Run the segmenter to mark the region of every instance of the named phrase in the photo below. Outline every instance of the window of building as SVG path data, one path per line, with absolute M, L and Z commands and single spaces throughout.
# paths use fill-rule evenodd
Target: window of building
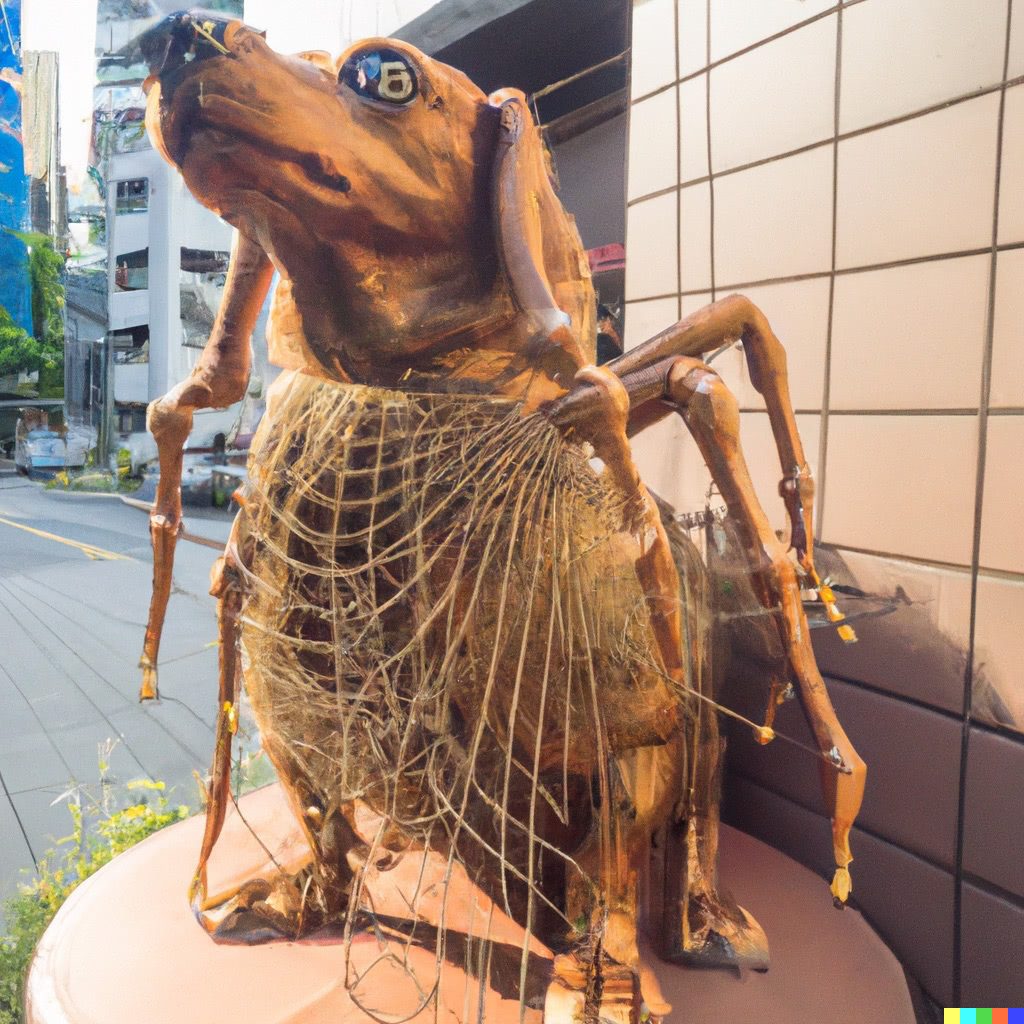
M 116 187 L 116 202 L 115 211 L 117 215 L 145 212 L 148 210 L 148 201 L 149 191 L 148 178 L 126 180 L 118 181 Z
M 131 328 L 110 332 L 109 336 L 114 348 L 114 362 L 119 365 L 149 363 L 149 325 L 140 325 Z
M 119 292 L 140 290 L 148 288 L 148 248 L 122 254 L 116 256 L 115 277 L 115 291 Z
M 146 432 L 146 405 L 141 405 L 117 406 L 118 431 L 123 434 Z
M 221 299 L 230 258 L 230 252 L 219 250 L 204 250 L 182 247 L 180 251 L 180 308 L 183 331 L 183 344 L 188 347 L 203 348 L 208 340 Z

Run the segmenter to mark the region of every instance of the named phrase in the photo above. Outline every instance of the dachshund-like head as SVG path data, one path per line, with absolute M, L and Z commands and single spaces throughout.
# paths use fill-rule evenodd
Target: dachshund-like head
M 195 197 L 264 247 L 282 276 L 276 320 L 291 323 L 326 373 L 376 383 L 391 383 L 410 368 L 455 358 L 452 353 L 469 347 L 525 349 L 539 337 L 569 333 L 591 354 L 595 332 L 589 275 L 574 224 L 561 208 L 548 177 L 543 147 L 522 94 L 511 90 L 488 97 L 461 73 L 396 40 L 377 38 L 354 45 L 334 60 L 319 52 L 286 57 L 270 49 L 261 34 L 240 23 L 197 12 L 174 14 L 141 38 L 140 47 L 149 64 L 147 124 L 155 145 L 180 171 Z

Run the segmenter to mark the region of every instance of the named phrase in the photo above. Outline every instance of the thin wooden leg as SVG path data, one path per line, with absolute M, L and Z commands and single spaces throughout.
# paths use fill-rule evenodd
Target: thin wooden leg
M 775 535 L 757 499 L 739 443 L 739 415 L 737 402 L 714 371 L 694 358 L 660 355 L 659 338 L 633 352 L 647 349 L 648 360 L 639 359 L 634 367 L 626 361 L 632 352 L 612 363 L 633 408 L 658 400 L 668 401 L 681 412 L 725 501 L 754 569 L 753 581 L 760 601 L 768 609 L 780 608 L 784 644 L 804 710 L 821 752 L 820 772 L 825 801 L 832 818 L 834 856 L 837 868 L 831 889 L 837 901 L 844 902 L 850 890 L 848 866 L 852 858 L 849 847 L 849 833 L 861 805 L 867 770 L 839 723 L 813 656 L 795 568 Z M 612 390 L 606 383 L 603 393 L 592 370 L 579 373 L 576 386 L 546 409 L 556 423 L 588 423 L 608 404 L 604 396 Z M 714 305 L 691 318 L 705 342 L 720 328 L 711 324 L 719 318 Z M 650 585 L 646 591 L 667 602 L 667 592 Z
M 140 701 L 158 697 L 157 668 L 160 639 L 172 582 L 174 554 L 182 523 L 180 492 L 184 446 L 192 427 L 194 410 L 226 407 L 244 397 L 250 366 L 250 336 L 268 290 L 273 273 L 272 263 L 257 243 L 241 233 L 236 233 L 223 299 L 210 338 L 190 376 L 148 407 L 147 425 L 158 445 L 160 477 L 149 525 L 153 550 L 153 588 L 142 655 L 138 666 L 144 670 Z
M 742 340 L 751 380 L 758 392 L 763 396 L 776 443 L 783 475 L 779 489 L 786 505 L 791 528 L 790 546 L 795 549 L 802 567 L 816 579 L 813 566 L 813 481 L 796 425 L 789 392 L 786 353 L 764 315 L 752 302 L 740 295 L 732 295 L 700 310 L 609 363 L 608 368 L 624 379 L 643 380 L 657 390 L 662 376 L 651 369 L 677 356 L 697 357 L 733 340 Z M 658 416 L 649 406 L 640 410 L 646 399 L 640 400 L 635 388 L 630 387 L 632 406 L 637 412 L 632 428 L 642 428 Z
M 820 766 L 825 799 L 832 816 L 834 855 L 837 868 L 831 888 L 837 901 L 845 902 L 850 890 L 848 866 L 852 859 L 848 836 L 862 802 L 867 768 L 849 741 L 836 716 L 814 658 L 795 571 L 758 502 L 739 443 L 739 414 L 736 400 L 713 371 L 696 360 L 681 357 L 673 363 L 666 377 L 666 395 L 675 403 L 695 439 L 721 493 L 755 567 L 754 584 L 765 608 L 782 607 L 783 640 L 807 717 L 823 757 Z
M 190 889 L 189 897 L 193 912 L 206 929 L 212 932 L 216 925 L 205 916 L 207 889 L 207 862 L 223 827 L 229 800 L 232 743 L 237 725 L 238 679 L 238 614 L 241 607 L 241 588 L 237 570 L 222 556 L 216 563 L 212 574 L 213 584 L 210 591 L 218 600 L 219 648 L 219 694 L 214 756 L 207 802 L 205 827 L 198 865 Z

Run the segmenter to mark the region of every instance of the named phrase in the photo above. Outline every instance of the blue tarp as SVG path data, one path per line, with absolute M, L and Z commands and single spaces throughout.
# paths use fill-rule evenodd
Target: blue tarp
M 27 223 L 28 182 L 24 169 L 24 156 L 22 138 L 21 98 L 14 82 L 20 85 L 22 72 L 20 32 L 21 0 L 4 0 L 0 13 L 0 302 L 16 323 L 31 333 L 32 329 L 30 292 L 26 246 L 2 228 L 23 229 Z

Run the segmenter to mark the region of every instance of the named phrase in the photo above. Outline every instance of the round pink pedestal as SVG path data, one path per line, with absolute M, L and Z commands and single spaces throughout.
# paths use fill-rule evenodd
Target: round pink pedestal
M 429 988 L 435 975 L 435 952 L 360 934 L 349 948 L 349 977 L 362 974 L 355 1003 L 344 985 L 346 948 L 343 942 L 276 942 L 256 947 L 216 945 L 193 919 L 185 897 L 204 827 L 201 816 L 167 829 L 119 857 L 76 890 L 43 937 L 28 979 L 28 1023 L 38 1024 L 371 1024 L 360 1004 L 386 1020 L 407 1017 L 420 1004 L 413 973 Z M 720 872 L 723 882 L 764 927 L 770 942 L 773 967 L 766 973 L 732 970 L 700 971 L 657 962 L 657 976 L 673 1011 L 666 1019 L 674 1024 L 715 1020 L 764 1024 L 849 1024 L 915 1024 L 902 969 L 888 949 L 855 910 L 835 911 L 825 882 L 775 850 L 733 829 L 721 828 Z M 241 803 L 246 820 L 284 866 L 302 860 L 305 848 L 277 785 L 246 796 Z M 481 935 L 489 922 L 489 934 L 517 970 L 523 932 L 458 877 L 446 918 L 449 927 Z M 223 890 L 255 874 L 268 863 L 266 854 L 232 809 L 211 863 L 211 891 Z M 439 1021 L 479 1020 L 481 984 L 449 963 L 441 976 Z M 386 877 L 396 891 L 382 892 L 367 882 L 378 912 L 393 914 L 403 905 L 397 889 L 420 873 L 417 863 L 408 862 L 376 879 L 383 890 Z M 489 986 L 484 996 L 484 1020 L 519 1021 L 519 1004 L 504 984 L 505 995 Z M 435 1021 L 432 1005 L 414 1019 Z M 527 1020 L 540 1024 L 542 1012 L 528 1009 Z M 533 942 L 535 956 L 550 956 L 539 943 Z

